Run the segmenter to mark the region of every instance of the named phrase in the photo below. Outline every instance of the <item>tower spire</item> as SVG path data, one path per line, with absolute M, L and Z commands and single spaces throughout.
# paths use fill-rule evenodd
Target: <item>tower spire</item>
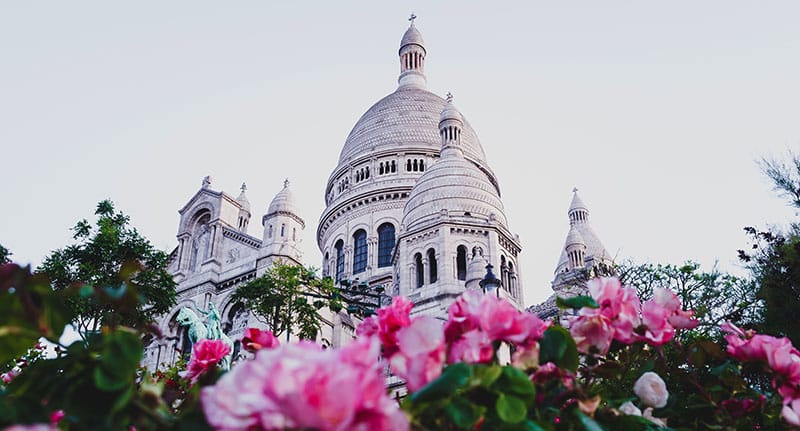
M 426 79 L 424 73 L 424 61 L 426 56 L 426 52 L 423 39 L 421 34 L 415 25 L 416 16 L 413 12 L 407 20 L 411 23 L 403 36 L 400 44 L 399 57 L 401 68 L 401 72 L 398 81 L 400 87 L 407 86 L 426 87 Z

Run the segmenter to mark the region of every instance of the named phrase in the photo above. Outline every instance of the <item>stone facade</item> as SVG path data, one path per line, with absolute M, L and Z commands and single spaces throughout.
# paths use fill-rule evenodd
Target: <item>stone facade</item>
M 322 257 L 322 275 L 384 288 L 386 293 L 406 296 L 416 303 L 415 312 L 445 318 L 449 304 L 466 289 L 477 289 L 489 263 L 503 284 L 494 294 L 507 298 L 520 308 L 524 307 L 520 261 L 521 241 L 510 229 L 505 214 L 498 179 L 489 166 L 478 136 L 448 95 L 447 100 L 426 89 L 425 64 L 427 53 L 422 36 L 413 22 L 402 37 L 399 52 L 400 70 L 397 89 L 370 107 L 357 122 L 346 139 L 337 164 L 328 179 L 324 194 L 326 205 L 316 230 L 316 238 Z M 260 218 L 264 233 L 259 239 L 246 234 L 251 218 L 251 206 L 245 194 L 245 185 L 237 198 L 213 189 L 207 176 L 200 189 L 179 212 L 178 246 L 172 253 L 169 268 L 178 284 L 178 305 L 158 322 L 166 338 L 148 343 L 144 363 L 151 369 L 162 363 L 170 363 L 187 350 L 186 331 L 176 324 L 177 313 L 183 306 L 203 311 L 212 303 L 220 310 L 223 331 L 238 344 L 246 326 L 264 327 L 257 318 L 230 299 L 236 287 L 264 273 L 274 262 L 303 263 L 297 240 L 307 225 L 295 206 L 288 180 Z M 552 285 L 556 292 L 566 292 L 580 272 L 610 263 L 610 259 L 588 224 L 588 211 L 576 194 L 569 212 L 571 230 Z M 349 314 L 325 312 L 323 329 L 318 342 L 336 347 L 353 339 L 355 323 Z

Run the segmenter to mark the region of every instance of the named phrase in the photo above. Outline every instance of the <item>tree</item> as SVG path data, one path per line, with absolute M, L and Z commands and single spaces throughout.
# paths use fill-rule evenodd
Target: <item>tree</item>
M 333 282 L 330 278 L 317 278 L 315 269 L 299 265 L 277 263 L 263 275 L 239 287 L 231 298 L 235 301 L 241 301 L 245 306 L 265 319 L 270 330 L 277 336 L 285 333 L 288 339 L 294 327 L 298 329 L 297 336 L 306 339 L 315 339 L 321 327 L 320 309 L 332 303 L 331 299 L 335 298 Z
M 73 238 L 76 243 L 52 252 L 36 271 L 49 276 L 54 290 L 78 289 L 80 294 L 67 296 L 67 305 L 77 317 L 75 323 L 79 332 L 84 338 L 104 325 L 122 325 L 141 328 L 158 315 L 167 312 L 176 302 L 175 282 L 166 269 L 169 256 L 164 252 L 156 249 L 130 225 L 130 218 L 121 212 L 115 212 L 112 201 L 104 200 L 98 204 L 95 213 L 97 220 L 94 227 L 85 219 L 75 224 Z
M 632 262 L 624 263 L 618 267 L 618 275 L 623 282 L 636 288 L 638 296 L 644 300 L 651 298 L 655 288 L 667 288 L 675 292 L 682 302 L 682 309 L 693 309 L 700 324 L 696 330 L 705 335 L 717 334 L 720 323 L 730 321 L 739 326 L 752 326 L 761 322 L 762 317 L 763 303 L 756 295 L 757 289 L 753 281 L 722 272 L 715 266 L 708 272 L 701 270 L 699 263 L 688 261 L 681 265 L 644 263 L 639 265 Z
M 12 254 L 7 248 L 0 244 L 0 264 L 9 263 L 11 262 L 10 258 L 9 258 Z
M 750 238 L 750 247 L 748 251 L 739 250 L 739 259 L 747 265 L 758 286 L 758 297 L 763 299 L 765 305 L 763 325 L 761 331 L 777 335 L 787 336 L 796 344 L 800 343 L 800 224 L 792 223 L 788 228 L 782 229 L 775 227 L 763 231 L 753 227 L 746 227 L 745 231 Z M 788 199 L 790 205 L 800 209 L 800 155 L 789 150 L 787 154 L 788 161 L 771 158 L 762 158 L 759 164 L 764 174 L 772 180 L 775 191 L 781 196 Z

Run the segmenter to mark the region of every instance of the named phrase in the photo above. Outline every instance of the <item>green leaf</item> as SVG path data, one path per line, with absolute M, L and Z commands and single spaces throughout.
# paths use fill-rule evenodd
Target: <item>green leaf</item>
M 603 427 L 591 418 L 580 411 L 576 410 L 576 415 L 586 431 L 605 431 Z
M 457 363 L 447 367 L 439 377 L 418 391 L 410 395 L 409 399 L 414 403 L 422 403 L 442 399 L 454 394 L 458 389 L 466 385 L 469 381 L 473 374 L 472 367 L 464 363 Z
M 567 330 L 561 327 L 554 326 L 546 330 L 540 343 L 540 363 L 543 364 L 548 362 L 552 362 L 561 368 L 567 369 L 573 372 L 577 370 L 579 359 L 576 345 L 574 341 Z
M 502 368 L 502 374 L 493 387 L 503 392 L 508 392 L 525 397 L 535 395 L 535 388 L 533 384 L 530 380 L 527 374 L 516 368 L 511 366 L 506 366 Z
M 93 379 L 96 387 L 101 390 L 107 392 L 113 392 L 124 388 L 130 384 L 129 379 L 124 379 L 117 375 L 111 373 L 105 368 L 99 366 L 94 369 L 93 375 Z
M 593 308 L 599 308 L 599 304 L 590 296 L 573 296 L 575 297 L 566 298 L 556 297 L 556 304 L 559 308 L 564 309 L 569 308 L 574 309 L 578 309 L 586 307 Z
M 523 421 L 527 415 L 527 407 L 524 401 L 516 397 L 503 394 L 500 394 L 497 400 L 495 407 L 498 417 L 502 420 L 508 423 L 515 424 Z
M 475 423 L 479 420 L 482 415 L 482 409 L 461 397 L 454 397 L 445 407 L 445 411 L 451 421 L 460 428 L 466 429 L 470 429 L 474 427 Z
M 496 365 L 476 365 L 473 369 L 474 375 L 471 384 L 473 386 L 481 386 L 487 388 L 493 384 L 503 372 L 503 367 Z
M 532 420 L 528 419 L 523 424 L 523 430 L 526 431 L 546 431 L 546 428 L 543 427 L 536 422 Z

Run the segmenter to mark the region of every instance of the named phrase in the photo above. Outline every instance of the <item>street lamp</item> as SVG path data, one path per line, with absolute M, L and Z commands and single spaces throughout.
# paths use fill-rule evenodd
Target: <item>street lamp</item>
M 484 293 L 491 292 L 492 290 L 496 290 L 496 294 L 499 299 L 500 293 L 501 281 L 494 274 L 492 270 L 494 266 L 490 263 L 485 267 L 487 271 L 484 277 L 479 283 Z

